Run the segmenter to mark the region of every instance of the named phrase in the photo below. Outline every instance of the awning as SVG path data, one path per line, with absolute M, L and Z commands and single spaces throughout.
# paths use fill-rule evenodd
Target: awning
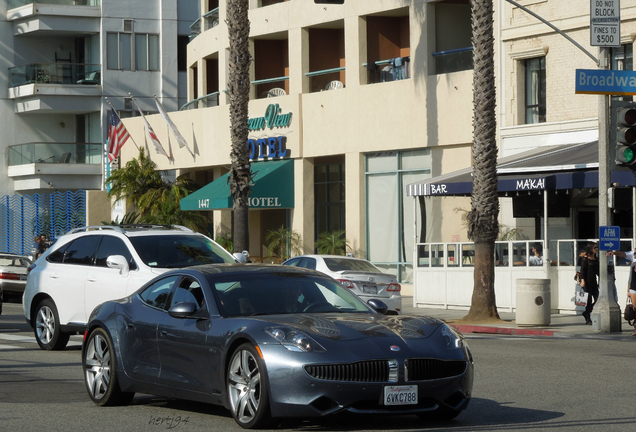
M 250 200 L 249 205 L 251 209 L 270 209 L 275 208 L 282 209 L 294 207 L 294 160 L 287 159 L 270 161 L 254 162 L 251 165 L 254 183 L 251 187 Z M 233 205 L 233 198 L 230 192 L 230 188 L 227 182 L 228 173 L 217 179 L 181 200 L 181 210 L 200 210 L 231 209 Z
M 497 163 L 498 191 L 502 194 L 515 191 L 554 190 L 592 188 L 598 188 L 598 141 L 586 143 L 541 147 L 525 152 L 499 159 Z M 407 196 L 445 196 L 470 195 L 472 190 L 472 167 L 415 183 L 407 185 Z M 622 186 L 631 186 L 636 185 L 636 178 L 632 171 L 611 171 L 611 183 L 618 183 Z

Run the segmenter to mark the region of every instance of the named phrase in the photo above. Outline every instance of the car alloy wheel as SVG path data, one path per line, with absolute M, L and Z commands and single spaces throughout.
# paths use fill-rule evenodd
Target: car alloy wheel
M 59 319 L 55 305 L 51 299 L 46 299 L 39 303 L 36 309 L 34 332 L 38 345 L 45 350 L 61 350 L 67 345 L 70 335 L 61 332 L 60 328 Z
M 230 405 L 234 419 L 242 428 L 257 428 L 265 426 L 270 420 L 269 399 L 266 376 L 262 361 L 256 349 L 250 344 L 242 344 L 234 353 L 228 365 L 227 376 L 227 386 Z
M 89 336 L 82 356 L 84 371 L 85 382 L 88 394 L 95 403 L 101 406 L 126 404 L 130 402 L 134 396 L 134 393 L 125 392 L 121 392 L 117 378 L 113 346 L 109 336 L 102 328 L 96 328 Z

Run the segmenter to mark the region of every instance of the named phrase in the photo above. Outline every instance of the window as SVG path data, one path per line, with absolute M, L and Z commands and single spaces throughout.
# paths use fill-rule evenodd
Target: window
M 197 306 L 197 310 L 200 310 L 205 304 L 203 291 L 199 283 L 194 279 L 188 278 L 184 278 L 177 288 L 171 302 L 171 306 L 175 305 L 179 303 L 188 302 L 195 303 Z
M 546 122 L 546 76 L 545 57 L 539 57 L 525 60 L 525 124 L 533 124 Z
M 129 250 L 125 243 L 120 239 L 110 236 L 104 236 L 97 251 L 96 255 L 95 266 L 107 267 L 106 261 L 109 256 L 114 255 L 121 255 L 125 257 L 129 265 L 130 270 L 136 269 L 137 267 Z
M 126 33 L 107 33 L 107 65 L 108 69 L 123 70 L 132 70 L 151 71 L 159 71 L 159 35 L 134 33 L 134 50 L 133 47 L 133 35 Z
M 611 70 L 620 70 L 633 71 L 633 44 L 624 44 L 617 48 L 611 48 L 610 54 L 611 58 Z M 633 101 L 633 96 L 613 96 L 612 99 L 622 101 Z
M 406 185 L 430 178 L 431 158 L 429 149 L 417 149 L 417 150 L 374 153 L 366 155 L 366 181 L 367 201 L 366 205 L 367 229 L 367 259 L 385 272 L 396 274 L 400 282 L 412 282 L 413 252 L 414 248 L 412 228 L 416 203 L 414 199 L 406 196 Z M 426 216 L 426 209 L 422 198 L 417 209 L 417 226 L 422 230 L 417 236 L 419 242 L 425 242 Z
M 315 181 L 314 186 L 315 212 L 315 235 L 317 240 L 321 233 L 341 230 L 345 230 L 345 170 L 344 163 L 335 160 L 330 163 L 321 164 L 318 160 L 315 165 L 314 172 Z
M 73 241 L 66 250 L 64 261 L 65 264 L 92 265 L 93 263 L 93 258 L 96 248 L 101 236 L 84 236 Z
M 143 302 L 150 306 L 152 306 L 164 310 L 167 303 L 174 284 L 181 276 L 172 276 L 160 280 L 150 285 L 139 294 Z

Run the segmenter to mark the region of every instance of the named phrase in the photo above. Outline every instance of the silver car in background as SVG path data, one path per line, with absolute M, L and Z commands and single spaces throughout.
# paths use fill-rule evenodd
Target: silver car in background
M 8 296 L 13 295 L 17 297 L 22 295 L 24 291 L 27 279 L 27 269 L 32 263 L 29 257 L 25 256 L 7 253 L 0 253 L 0 290 L 4 292 L 5 301 Z
M 313 269 L 332 277 L 365 301 L 372 299 L 380 299 L 387 305 L 389 310 L 393 310 L 401 313 L 402 306 L 401 291 L 401 286 L 394 275 L 385 273 L 367 260 L 353 257 L 333 255 L 302 255 L 288 259 L 281 265 L 285 265 Z

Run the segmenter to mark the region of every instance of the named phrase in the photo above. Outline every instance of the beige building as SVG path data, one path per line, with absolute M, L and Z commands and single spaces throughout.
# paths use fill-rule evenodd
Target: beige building
M 249 147 L 256 176 L 255 191 L 261 179 L 261 191 L 254 192 L 250 215 L 250 255 L 267 257 L 265 234 L 283 225 L 302 235 L 304 252 L 311 253 L 319 233 L 344 229 L 355 254 L 371 260 L 386 271 L 397 274 L 402 282 L 412 282 L 415 245 L 421 242 L 467 242 L 459 210 L 471 207 L 468 195 L 448 197 L 407 196 L 406 186 L 471 166 L 472 118 L 472 56 L 469 0 L 346 0 L 344 5 L 315 4 L 308 0 L 250 0 L 251 48 L 252 55 Z M 494 2 L 499 157 L 510 156 L 541 147 L 583 144 L 598 139 L 598 96 L 574 94 L 575 69 L 597 69 L 593 59 L 545 24 L 504 0 Z M 141 118 L 123 120 L 137 146 L 150 146 L 150 156 L 161 169 L 187 174 L 203 187 L 184 208 L 208 211 L 214 237 L 231 232 L 231 204 L 222 188 L 230 161 L 229 101 L 226 92 L 229 58 L 225 0 L 201 0 L 202 18 L 191 27 L 196 31 L 188 45 L 188 103 L 170 115 L 191 149 L 181 148 L 160 115 L 146 116 L 172 160 L 157 153 L 146 139 Z M 580 1 L 518 0 L 524 6 L 548 20 L 597 57 L 598 49 L 590 46 L 589 3 Z M 558 238 L 592 238 L 582 229 L 598 220 L 598 199 L 591 193 L 569 217 L 555 218 L 547 232 Z M 613 66 L 632 69 L 632 40 L 636 30 L 636 5 L 622 3 L 621 49 L 612 50 Z M 501 222 L 508 227 L 521 229 L 528 239 L 542 239 L 547 225 L 535 217 L 513 217 L 513 199 L 501 196 Z M 135 146 L 127 143 L 122 152 L 122 163 L 138 155 Z M 156 111 L 153 100 L 137 100 L 144 111 Z M 579 211 L 585 215 L 585 224 L 578 224 Z

